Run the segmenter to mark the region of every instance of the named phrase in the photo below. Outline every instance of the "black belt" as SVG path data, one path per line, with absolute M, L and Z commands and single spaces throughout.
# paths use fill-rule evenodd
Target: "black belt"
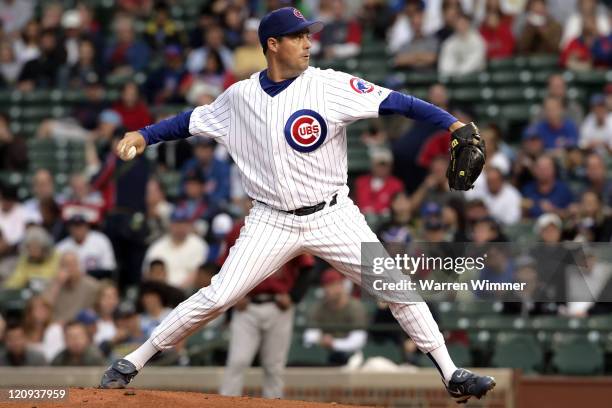
M 286 213 L 295 215 L 300 216 L 304 216 L 312 214 L 321 210 L 326 206 L 326 202 L 322 202 L 312 206 L 304 207 L 293 210 L 280 210 Z M 337 202 L 337 194 L 335 194 L 330 201 L 329 204 L 330 207 L 335 205 Z M 266 203 L 261 202 L 264 204 Z
M 250 298 L 251 303 L 258 304 L 268 303 L 271 302 L 275 302 L 276 296 L 278 294 L 267 293 L 263 293 L 261 294 L 255 295 Z

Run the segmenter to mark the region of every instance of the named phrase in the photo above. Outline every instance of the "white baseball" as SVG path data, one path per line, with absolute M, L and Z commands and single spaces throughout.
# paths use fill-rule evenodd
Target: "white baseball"
M 128 161 L 129 160 L 133 159 L 136 156 L 137 152 L 137 150 L 135 146 L 132 146 L 128 149 L 126 157 Z

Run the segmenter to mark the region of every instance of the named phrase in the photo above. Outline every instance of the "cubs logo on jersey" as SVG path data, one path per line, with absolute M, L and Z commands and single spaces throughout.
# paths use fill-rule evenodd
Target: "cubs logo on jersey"
M 350 79 L 350 85 L 353 90 L 358 93 L 363 94 L 369 93 L 373 91 L 374 90 L 374 86 L 373 84 L 356 77 L 354 77 Z
M 320 114 L 312 110 L 307 109 L 303 109 L 295 112 L 290 116 L 285 125 L 284 132 L 287 143 L 294 149 L 300 152 L 306 153 L 314 151 L 324 142 L 327 135 L 327 126 L 325 121 Z

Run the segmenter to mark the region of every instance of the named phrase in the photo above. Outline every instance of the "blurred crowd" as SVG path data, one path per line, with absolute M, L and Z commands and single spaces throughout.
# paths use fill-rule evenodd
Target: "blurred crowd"
M 116 0 L 111 10 L 87 1 L 0 0 L 0 91 L 74 90 L 84 92 L 85 101 L 73 107 L 66 117 L 47 118 L 38 125 L 34 137 L 39 140 L 83 142 L 86 162 L 82 172 L 70 174 L 66 189 L 57 188 L 56 174 L 45 168 L 35 169 L 27 198 L 19 194 L 19 187 L 5 182 L 0 193 L 0 288 L 27 292 L 27 305 L 19 313 L 9 310 L 0 319 L 1 365 L 99 365 L 141 344 L 171 309 L 199 288 L 209 285 L 228 249 L 228 239 L 237 234 L 252 203 L 243 191 L 239 174 L 223 147 L 203 138 L 162 145 L 135 161 L 121 162 L 113 150 L 122 135 L 169 116 L 166 107 L 191 107 L 209 103 L 227 87 L 265 68 L 266 62 L 257 38 L 258 21 L 268 10 L 294 3 L 308 17 L 324 21 L 327 27 L 313 38 L 312 52 L 317 62 L 344 60 L 359 56 L 366 32 L 386 48 L 393 71 L 434 73 L 455 78 L 483 71 L 490 61 L 522 55 L 557 54 L 560 72 L 550 76 L 540 109 L 516 138 L 494 123 L 480 126 L 487 145 L 487 166 L 471 192 L 449 191 L 446 176 L 450 135 L 431 126 L 407 122 L 394 131 L 374 120 L 360 136 L 369 151 L 370 171 L 350 176 L 353 198 L 383 243 L 436 242 L 508 242 L 519 225 L 534 242 L 610 242 L 612 235 L 612 178 L 608 170 L 612 145 L 612 83 L 592 93 L 584 105 L 569 97 L 564 71 L 606 70 L 612 67 L 611 23 L 607 2 L 592 0 L 334 0 L 326 1 L 238 0 L 190 1 L 198 4 L 197 18 L 187 25 L 179 17 L 183 1 Z M 356 329 L 331 333 L 307 331 L 304 340 L 334 351 L 330 364 L 340 364 L 365 344 L 364 329 L 370 321 L 386 323 L 390 315 L 384 305 L 369 316 L 351 294 L 357 293 L 340 275 L 318 261 L 311 278 L 300 285 L 323 286 L 325 295 L 309 314 L 309 328 L 332 323 L 355 325 Z M 0 171 L 29 171 L 27 141 L 15 130 L 10 113 L 0 107 Z M 480 120 L 469 106 L 454 105 L 443 82 L 431 86 L 427 99 L 465 122 Z M 190 364 L 182 346 L 155 359 L 160 364 Z M 592 304 L 553 312 L 585 317 Z M 179 172 L 172 192 L 165 188 L 164 174 L 171 169 Z M 277 299 L 291 290 L 290 284 L 274 301 L 288 307 L 303 297 Z M 597 285 L 604 287 L 610 275 L 610 268 L 597 270 Z M 334 339 L 351 337 L 350 346 L 334 350 Z M 117 100 L 107 98 L 111 84 L 121 84 Z M 506 272 L 513 276 L 532 260 Z M 406 343 L 405 350 L 414 352 L 414 344 Z M 526 313 L 538 313 L 532 304 Z

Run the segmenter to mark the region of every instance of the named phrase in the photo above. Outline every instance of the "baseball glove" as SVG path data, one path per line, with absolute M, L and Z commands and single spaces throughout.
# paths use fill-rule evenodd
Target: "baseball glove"
M 480 174 L 486 161 L 485 145 L 485 141 L 481 138 L 478 127 L 472 122 L 470 123 L 454 131 L 451 135 L 450 162 L 446 174 L 451 190 L 468 190 L 473 188 L 473 184 Z

